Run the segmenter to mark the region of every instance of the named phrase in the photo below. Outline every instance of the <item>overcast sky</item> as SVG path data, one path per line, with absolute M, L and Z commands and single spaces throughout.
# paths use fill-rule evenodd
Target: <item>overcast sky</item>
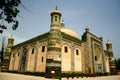
M 104 46 L 105 50 L 106 48 L 105 44 L 108 40 L 112 42 L 113 46 L 113 49 L 114 55 L 117 59 L 119 57 L 120 59 L 120 0 L 22 0 L 22 4 L 29 10 L 27 10 L 21 5 L 19 6 L 20 12 L 18 17 L 17 18 L 19 21 L 20 22 L 19 27 L 16 31 L 12 31 L 9 27 L 7 31 L 6 29 L 3 34 L 0 34 L 0 41 L 3 39 L 1 39 L 4 35 L 6 38 L 7 39 L 12 33 L 15 39 L 15 44 L 17 44 L 21 42 L 32 38 L 49 31 L 50 29 L 50 12 L 54 10 L 57 5 L 58 7 L 62 14 L 62 20 L 64 20 L 66 26 L 71 29 L 75 31 L 79 36 L 80 40 L 82 35 L 85 30 L 85 29 L 87 25 L 90 29 L 90 32 L 96 35 L 97 36 L 102 36 L 104 41 Z

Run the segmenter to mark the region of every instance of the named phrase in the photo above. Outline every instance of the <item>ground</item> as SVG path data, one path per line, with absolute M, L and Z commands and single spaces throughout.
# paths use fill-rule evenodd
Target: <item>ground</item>
M 30 76 L 26 75 L 18 74 L 8 73 L 0 72 L 0 80 L 54 80 L 52 79 L 47 79 L 43 77 Z M 113 76 L 106 76 L 108 77 L 104 76 L 103 77 L 99 77 L 85 78 L 87 77 L 83 78 L 79 78 L 77 79 L 78 78 L 71 79 L 73 78 L 66 79 L 68 78 L 62 78 L 62 80 L 120 80 L 120 75 L 117 75 Z M 60 80 L 58 79 L 53 79 L 56 80 Z

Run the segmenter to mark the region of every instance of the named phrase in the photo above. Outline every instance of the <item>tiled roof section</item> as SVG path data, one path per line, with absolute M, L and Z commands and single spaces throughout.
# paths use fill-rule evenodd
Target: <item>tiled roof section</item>
M 34 42 L 42 40 L 48 37 L 49 33 L 48 31 L 47 33 L 45 33 L 43 34 L 33 38 L 23 42 L 18 44 L 14 46 L 13 47 L 13 48 L 23 46 Z
M 38 41 L 48 38 L 49 32 L 45 33 L 36 37 L 33 38 L 25 41 L 14 46 L 12 47 L 14 48 L 18 47 L 18 48 L 22 46 L 24 46 L 28 44 L 33 43 L 37 41 Z M 81 44 L 82 41 L 81 40 L 77 38 L 64 33 L 65 32 L 61 32 L 62 38 L 76 43 Z
M 64 33 L 65 32 L 61 32 L 62 36 L 62 38 L 76 43 L 81 44 L 82 41 L 81 40 L 77 38 Z

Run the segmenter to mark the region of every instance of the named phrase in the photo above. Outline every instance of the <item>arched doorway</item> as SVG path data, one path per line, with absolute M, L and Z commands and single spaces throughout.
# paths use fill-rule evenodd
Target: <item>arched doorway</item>
M 23 48 L 22 55 L 21 55 L 20 68 L 20 72 L 25 72 L 26 61 L 27 55 L 27 48 Z

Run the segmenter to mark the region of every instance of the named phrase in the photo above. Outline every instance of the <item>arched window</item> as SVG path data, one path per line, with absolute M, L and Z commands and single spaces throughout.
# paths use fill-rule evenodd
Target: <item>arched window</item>
M 68 47 L 66 45 L 64 48 L 64 52 L 68 53 L 66 52 L 68 52 Z
M 42 46 L 42 52 L 45 52 L 45 46 Z
M 57 22 L 57 16 L 55 16 L 55 22 Z
M 95 61 L 97 61 L 97 56 L 95 56 Z
M 79 55 L 79 51 L 80 50 L 76 49 L 76 55 Z
M 25 71 L 25 67 L 27 55 L 28 50 L 26 49 L 28 48 L 23 48 L 23 50 L 21 54 L 21 59 L 20 63 L 21 61 L 20 66 L 20 71 L 23 72 Z
M 32 54 L 34 54 L 34 48 L 32 48 Z
M 41 62 L 45 61 L 44 60 L 44 57 L 42 55 Z
M 18 57 L 20 53 L 21 52 L 18 52 Z

